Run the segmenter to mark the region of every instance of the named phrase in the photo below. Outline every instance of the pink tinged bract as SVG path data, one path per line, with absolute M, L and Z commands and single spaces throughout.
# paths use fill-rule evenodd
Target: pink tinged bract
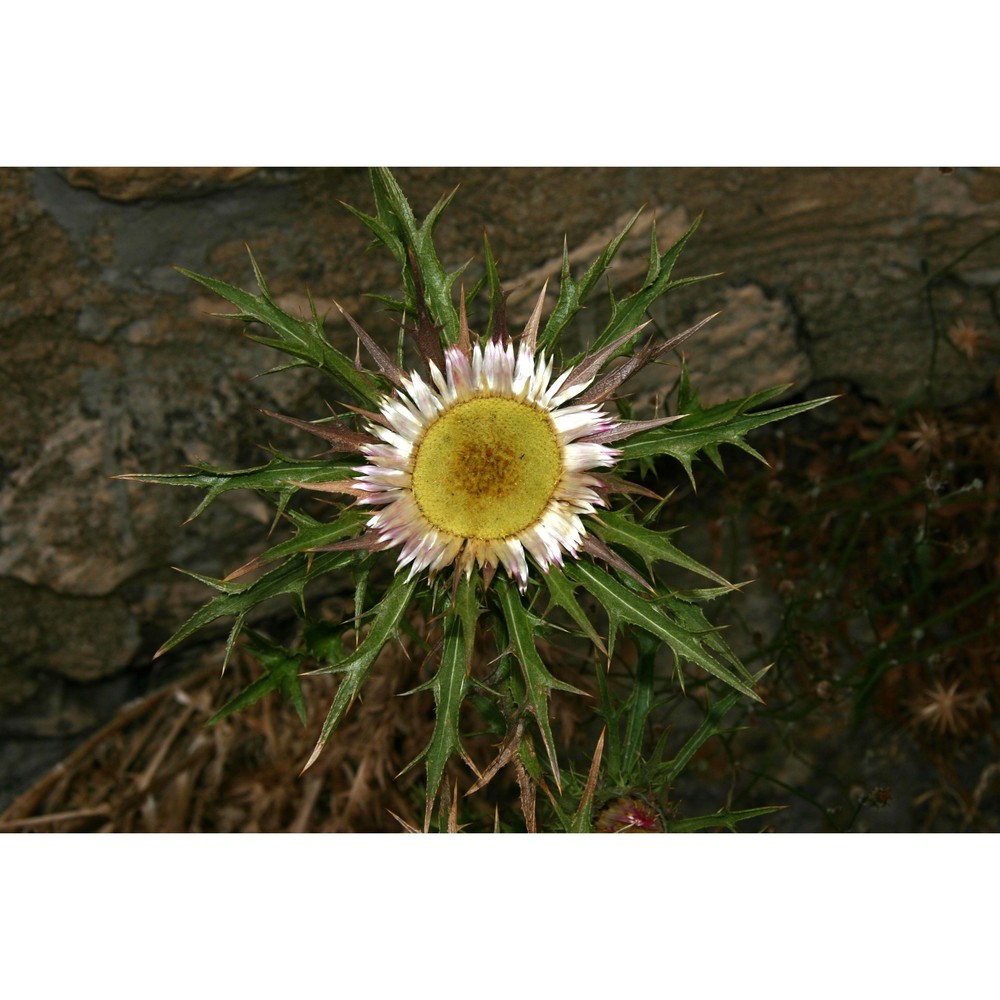
M 430 385 L 415 372 L 403 376 L 400 390 L 382 399 L 379 409 L 382 423 L 369 422 L 367 429 L 379 442 L 361 446 L 369 463 L 356 468 L 359 503 L 383 507 L 367 521 L 368 530 L 376 533 L 381 547 L 399 549 L 397 570 L 408 566 L 409 579 L 426 569 L 431 575 L 453 564 L 469 577 L 476 565 L 495 568 L 502 565 L 523 593 L 528 581 L 527 554 L 544 573 L 553 564 L 561 567 L 565 554 L 576 558 L 587 532 L 580 518 L 606 503 L 598 488 L 602 483 L 589 470 L 612 467 L 620 452 L 594 439 L 613 431 L 619 423 L 594 403 L 564 405 L 587 389 L 594 377 L 573 381 L 571 368 L 554 378 L 552 360 L 534 352 L 534 345 L 523 339 L 516 353 L 513 344 L 492 340 L 484 346 L 474 345 L 468 355 L 458 347 L 446 348 L 444 373 L 430 361 Z M 554 490 L 538 519 L 514 534 L 495 538 L 456 535 L 430 524 L 414 497 L 412 476 L 419 447 L 428 429 L 455 406 L 468 400 L 488 397 L 516 400 L 547 414 L 559 449 L 561 468 Z

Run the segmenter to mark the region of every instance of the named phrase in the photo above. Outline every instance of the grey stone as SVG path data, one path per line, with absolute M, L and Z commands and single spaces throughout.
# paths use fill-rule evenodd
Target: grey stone
M 0 578 L 0 603 L 9 622 L 17 625 L 5 628 L 5 642 L 0 657 L 0 677 L 4 682 L 0 697 L 7 706 L 26 700 L 53 674 L 78 682 L 93 681 L 116 674 L 127 665 L 138 648 L 140 640 L 138 625 L 123 599 L 117 596 L 96 598 L 72 597 L 57 594 L 45 588 L 30 587 L 8 578 Z

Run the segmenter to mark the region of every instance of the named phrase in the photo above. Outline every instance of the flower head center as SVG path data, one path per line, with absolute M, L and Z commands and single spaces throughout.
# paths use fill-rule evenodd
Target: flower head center
M 413 496 L 425 518 L 437 529 L 458 536 L 485 539 L 503 538 L 525 530 L 541 518 L 561 479 L 562 453 L 551 418 L 534 405 L 506 397 L 480 396 L 455 404 L 428 427 L 417 448 L 412 471 Z

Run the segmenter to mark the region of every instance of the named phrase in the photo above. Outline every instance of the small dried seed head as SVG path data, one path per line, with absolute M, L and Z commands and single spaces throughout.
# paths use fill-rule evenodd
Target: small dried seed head
M 603 833 L 655 833 L 664 832 L 663 824 L 659 814 L 651 805 L 635 797 L 621 797 L 611 802 L 599 812 L 595 825 L 595 831 Z

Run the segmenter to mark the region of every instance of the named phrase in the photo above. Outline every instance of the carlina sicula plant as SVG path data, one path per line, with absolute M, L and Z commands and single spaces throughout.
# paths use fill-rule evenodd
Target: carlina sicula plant
M 826 402 L 821 399 L 761 410 L 785 385 L 703 409 L 681 362 L 674 415 L 635 420 L 621 388 L 642 369 L 680 347 L 713 316 L 669 338 L 648 329 L 647 310 L 661 295 L 704 277 L 673 278 L 673 267 L 699 220 L 664 253 L 652 228 L 647 275 L 638 290 L 611 302 L 610 320 L 587 351 L 573 354 L 562 337 L 608 268 L 639 213 L 615 236 L 581 277 L 573 278 L 565 251 L 555 308 L 544 318 L 545 287 L 522 333 L 508 333 L 504 293 L 488 240 L 484 239 L 485 273 L 468 293 L 443 266 L 432 241 L 435 227 L 455 192 L 441 199 L 419 223 L 391 172 L 372 170 L 375 214 L 351 209 L 402 269 L 402 295 L 379 298 L 402 318 L 398 348 L 389 351 L 334 302 L 359 342 L 355 359 L 331 346 L 316 308 L 305 322 L 278 308 L 251 253 L 259 294 L 180 269 L 236 307 L 233 319 L 269 328 L 250 337 L 292 357 L 284 367 L 312 366 L 331 378 L 344 402 L 344 415 L 316 421 L 270 415 L 324 440 L 328 450 L 308 461 L 273 452 L 266 465 L 232 472 L 200 464 L 187 474 L 134 474 L 124 478 L 206 489 L 194 517 L 225 491 L 250 488 L 271 500 L 294 533 L 223 579 L 197 577 L 220 592 L 176 631 L 160 654 L 219 617 L 234 618 L 224 655 L 227 661 L 255 606 L 278 595 L 290 595 L 303 626 L 293 649 L 248 632 L 248 649 L 261 663 L 261 676 L 212 717 L 213 723 L 275 690 L 291 699 L 304 723 L 308 714 L 299 678 L 305 673 L 336 673 L 340 682 L 305 769 L 313 764 L 359 697 L 382 649 L 416 624 L 423 630 L 426 681 L 414 690 L 434 695 L 433 731 L 417 762 L 425 764 L 423 828 L 455 828 L 456 796 L 446 818 L 444 780 L 450 759 L 465 762 L 474 792 L 510 765 L 520 788 L 521 825 L 505 818 L 503 829 L 539 829 L 538 803 L 546 828 L 565 830 L 687 830 L 728 826 L 771 810 L 762 808 L 677 818 L 664 808 L 666 792 L 701 745 L 719 731 L 721 717 L 741 698 L 757 699 L 755 680 L 700 607 L 734 586 L 683 552 L 657 524 L 665 500 L 647 486 L 662 455 L 676 461 L 693 483 L 693 463 L 704 456 L 721 469 L 720 446 L 726 442 L 757 456 L 745 439 L 748 431 Z M 651 714 L 664 682 L 661 651 L 669 650 L 676 679 L 668 697 L 683 697 L 685 672 L 713 677 L 704 723 L 669 757 L 664 733 L 650 749 Z M 587 701 L 604 724 L 588 765 L 561 764 L 549 705 L 553 690 L 588 699 L 579 688 L 585 668 L 594 670 L 597 697 Z M 309 582 L 329 573 L 349 575 L 355 585 L 355 607 L 343 623 L 311 618 L 304 595 Z M 538 643 L 556 632 L 572 635 L 583 653 L 557 676 Z M 637 655 L 627 693 L 607 682 L 620 632 Z M 468 751 L 472 704 L 494 735 L 494 758 L 476 763 Z M 657 563 L 670 563 L 705 578 L 712 586 L 680 591 L 659 580 Z M 300 492 L 324 494 L 331 514 L 317 519 L 290 502 Z M 472 331 L 467 318 L 481 297 L 488 299 L 484 333 Z M 360 362 L 361 345 L 372 365 Z

